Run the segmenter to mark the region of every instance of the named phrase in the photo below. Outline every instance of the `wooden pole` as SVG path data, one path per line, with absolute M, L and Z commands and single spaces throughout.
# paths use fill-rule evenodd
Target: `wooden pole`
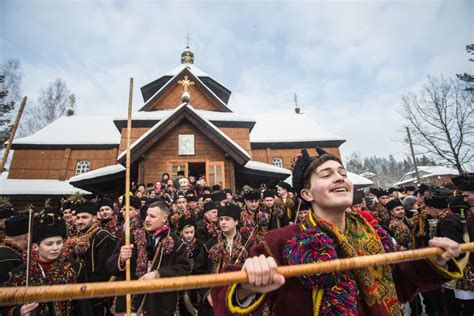
M 31 254 L 31 250 L 32 232 L 33 234 L 32 228 L 33 214 L 33 210 L 31 206 L 29 209 L 28 229 L 27 248 L 26 267 L 26 278 L 25 283 L 27 288 L 29 285 L 30 266 Z
M 28 97 L 24 96 L 18 112 L 16 118 L 15 122 L 6 147 L 4 151 L 0 166 L 0 174 L 3 172 L 8 156 L 10 150 L 12 145 L 13 140 L 23 112 L 27 99 L 27 98 Z
M 28 302 L 44 302 L 75 299 L 87 299 L 95 297 L 120 296 L 129 293 L 137 294 L 176 291 L 191 289 L 221 286 L 236 283 L 246 283 L 247 275 L 245 271 L 214 274 L 164 278 L 149 280 L 107 282 L 66 285 L 39 286 L 31 287 L 2 288 L 0 292 L 0 305 L 16 305 Z M 278 272 L 288 278 L 297 276 L 357 269 L 370 266 L 389 264 L 428 258 L 442 254 L 443 249 L 435 247 L 421 249 L 341 259 L 317 263 L 304 264 L 278 267 Z M 462 252 L 474 252 L 474 242 L 460 245 Z
M 127 131 L 126 164 L 125 199 L 126 203 L 125 222 L 125 245 L 130 247 L 130 164 L 131 156 L 130 158 L 131 135 L 132 97 L 133 99 L 133 78 L 130 78 L 128 112 Z M 126 298 L 126 310 L 127 316 L 131 316 L 131 293 L 127 293 Z M 131 281 L 131 270 L 130 259 L 126 259 L 126 281 Z

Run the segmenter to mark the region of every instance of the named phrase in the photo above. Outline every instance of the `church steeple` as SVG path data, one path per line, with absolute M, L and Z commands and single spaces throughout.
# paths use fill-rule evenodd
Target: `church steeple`
M 186 49 L 182 52 L 181 57 L 181 63 L 183 64 L 187 63 L 188 64 L 193 64 L 194 62 L 194 55 L 189 46 L 189 42 L 190 38 L 188 33 L 186 37 L 187 41 Z

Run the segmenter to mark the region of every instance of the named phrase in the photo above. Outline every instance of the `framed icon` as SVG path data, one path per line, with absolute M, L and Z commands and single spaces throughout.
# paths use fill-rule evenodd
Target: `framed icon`
M 186 135 L 178 135 L 178 155 L 194 155 L 195 153 L 194 135 L 190 135 L 188 134 Z

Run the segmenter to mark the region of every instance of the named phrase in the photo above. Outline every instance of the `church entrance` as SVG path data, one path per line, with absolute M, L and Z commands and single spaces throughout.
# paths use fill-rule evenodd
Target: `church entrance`
M 206 177 L 206 163 L 204 162 L 191 162 L 189 163 L 188 164 L 188 176 L 193 176 L 197 179 L 204 178 Z

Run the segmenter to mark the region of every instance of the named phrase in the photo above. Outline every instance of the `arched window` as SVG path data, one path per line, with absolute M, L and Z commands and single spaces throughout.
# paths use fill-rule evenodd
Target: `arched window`
M 272 164 L 277 167 L 283 168 L 283 162 L 282 158 L 275 157 L 273 158 L 272 159 Z
M 86 160 L 80 160 L 82 161 L 78 161 L 76 165 L 76 175 L 82 174 L 88 172 L 90 169 L 90 161 Z

